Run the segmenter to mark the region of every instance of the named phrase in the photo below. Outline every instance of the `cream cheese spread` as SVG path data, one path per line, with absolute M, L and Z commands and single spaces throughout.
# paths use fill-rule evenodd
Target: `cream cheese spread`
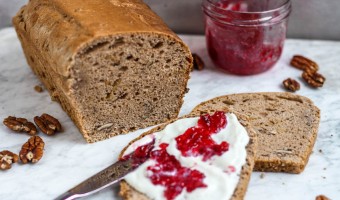
M 227 123 L 226 127 L 221 130 L 217 133 L 211 136 L 216 143 L 220 143 L 226 141 L 229 145 L 229 149 L 220 156 L 216 155 L 207 160 L 203 161 L 202 156 L 192 157 L 184 157 L 177 148 L 176 137 L 184 133 L 188 128 L 196 126 L 199 119 L 199 117 L 180 119 L 168 125 L 161 131 L 148 135 L 137 141 L 128 147 L 124 154 L 127 155 L 134 152 L 136 148 L 154 141 L 154 149 L 160 149 L 159 145 L 163 143 L 169 144 L 166 148 L 167 153 L 174 156 L 178 160 L 182 166 L 198 171 L 205 175 L 203 181 L 206 187 L 198 188 L 190 192 L 184 190 L 174 199 L 179 200 L 185 199 L 190 200 L 206 200 L 208 196 L 211 199 L 230 199 L 239 181 L 242 167 L 246 162 L 247 153 L 246 148 L 249 141 L 249 137 L 245 128 L 240 123 L 235 115 L 231 113 L 226 114 Z M 146 169 L 155 164 L 155 160 L 149 159 L 141 165 L 133 172 L 124 177 L 126 182 L 138 191 L 145 194 L 151 199 L 166 200 L 164 193 L 165 189 L 163 186 L 153 184 L 149 178 L 151 172 Z

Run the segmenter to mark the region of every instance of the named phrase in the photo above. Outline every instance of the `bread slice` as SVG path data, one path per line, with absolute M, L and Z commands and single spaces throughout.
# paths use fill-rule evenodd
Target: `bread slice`
M 149 7 L 140 0 L 30 0 L 27 5 L 22 8 L 12 20 L 23 48 L 28 64 L 45 85 L 53 99 L 59 102 L 75 123 L 87 141 L 92 142 L 99 141 L 117 135 L 164 122 L 177 117 L 186 89 L 187 82 L 192 65 L 192 57 L 188 47 L 163 22 Z
M 237 115 L 240 122 L 246 129 L 248 133 L 250 139 L 248 144 L 246 148 L 247 150 L 247 155 L 246 164 L 242 168 L 240 178 L 231 200 L 242 200 L 246 192 L 248 184 L 253 168 L 254 164 L 255 150 L 257 147 L 257 138 L 256 133 L 253 129 L 249 124 L 246 117 L 241 115 Z M 125 200 L 149 200 L 149 198 L 144 194 L 136 190 L 132 187 L 125 181 L 121 181 L 120 186 L 120 190 L 119 195 Z M 132 144 L 136 141 L 139 140 L 145 136 L 162 130 L 169 124 L 175 121 L 174 119 L 168 123 L 164 124 L 152 129 L 129 143 L 122 151 L 119 157 L 122 157 L 126 149 Z M 201 116 L 196 113 L 192 113 L 188 115 L 180 118 L 196 117 Z M 213 113 L 208 111 L 204 113 L 212 114 Z M 225 109 L 220 111 L 229 112 Z
M 254 170 L 259 171 L 298 173 L 303 171 L 307 163 L 316 139 L 320 118 L 320 110 L 315 106 L 311 100 L 305 97 L 289 93 L 245 93 L 243 94 L 234 94 L 218 97 L 202 103 L 194 108 L 193 112 L 201 113 L 207 110 L 212 111 L 228 108 L 233 112 L 239 112 L 249 117 L 249 121 L 252 126 L 258 133 L 258 147 L 255 159 L 255 165 Z

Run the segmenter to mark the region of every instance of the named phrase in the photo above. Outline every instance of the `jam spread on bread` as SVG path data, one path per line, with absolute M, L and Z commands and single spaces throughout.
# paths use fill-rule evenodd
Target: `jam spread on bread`
M 160 150 L 151 151 L 150 158 L 156 161 L 156 164 L 148 167 L 147 170 L 153 173 L 149 177 L 154 185 L 162 185 L 165 189 L 164 196 L 169 200 L 175 199 L 176 196 L 180 194 L 185 188 L 187 192 L 191 192 L 197 188 L 206 187 L 206 186 L 203 182 L 204 177 L 206 176 L 197 170 L 193 170 L 189 168 L 183 167 L 179 161 L 173 156 L 168 154 L 166 150 L 167 145 L 164 143 L 160 145 Z
M 241 167 L 247 163 L 247 145 L 250 139 L 246 130 L 238 120 L 236 115 L 232 113 L 216 112 L 211 115 L 205 115 L 198 117 L 193 117 L 181 118 L 149 132 L 136 140 L 132 143 L 124 150 L 123 159 L 134 159 L 139 167 L 123 178 L 128 185 L 142 194 L 151 199 L 168 200 L 179 200 L 183 199 L 192 200 L 219 199 L 230 199 L 238 185 L 243 168 Z
M 184 189 L 188 192 L 191 192 L 198 188 L 203 188 L 208 186 L 203 182 L 205 175 L 199 171 L 184 167 L 181 164 L 174 156 L 169 154 L 165 149 L 170 145 L 166 143 L 162 143 L 155 149 L 155 139 L 152 142 L 138 147 L 133 153 L 127 155 L 122 158 L 124 160 L 132 158 L 136 164 L 140 164 L 149 159 L 155 160 L 155 164 L 148 167 L 147 170 L 148 177 L 153 184 L 165 187 L 164 196 L 169 200 L 175 199 Z M 202 156 L 202 160 L 205 161 L 209 160 L 213 156 L 219 156 L 228 151 L 230 145 L 225 141 L 218 144 L 212 139 L 212 135 L 217 133 L 227 125 L 226 113 L 218 111 L 211 115 L 205 115 L 200 117 L 196 126 L 188 128 L 184 133 L 175 138 L 177 144 L 177 148 L 184 157 L 195 157 Z
M 120 160 L 126 160 L 133 159 L 133 164 L 137 166 L 143 163 L 148 159 L 150 158 L 150 153 L 154 147 L 155 140 L 152 141 L 152 142 L 138 147 L 133 153 L 127 155 L 122 157 Z
M 219 111 L 211 115 L 207 115 L 201 116 L 198 122 L 197 126 L 189 128 L 185 133 L 176 137 L 177 147 L 181 152 L 183 156 L 187 157 L 190 156 L 203 156 L 203 161 L 209 160 L 212 156 L 216 155 L 221 156 L 224 152 L 228 151 L 229 145 L 225 140 L 221 144 L 217 144 L 210 135 L 218 133 L 221 129 L 226 127 L 227 121 L 225 114 Z
M 134 163 L 138 165 L 142 163 L 147 159 L 152 159 L 156 161 L 156 164 L 147 168 L 147 170 L 153 173 L 149 177 L 154 185 L 161 185 L 167 188 L 165 189 L 164 195 L 168 200 L 172 200 L 185 189 L 190 192 L 200 187 L 207 187 L 203 182 L 205 175 L 196 170 L 192 170 L 186 167 L 182 167 L 179 161 L 173 156 L 168 154 L 166 150 L 168 144 L 164 143 L 159 145 L 160 149 L 151 151 L 154 147 L 154 142 L 141 146 L 136 149 L 134 153 L 124 156 L 121 160 L 126 160 L 132 158 Z

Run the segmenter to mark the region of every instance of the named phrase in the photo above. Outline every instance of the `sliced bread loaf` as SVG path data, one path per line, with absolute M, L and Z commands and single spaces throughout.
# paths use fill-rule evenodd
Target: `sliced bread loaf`
M 320 115 L 319 109 L 315 106 L 311 100 L 305 97 L 289 93 L 245 93 L 243 94 L 234 94 L 218 97 L 202 103 L 194 108 L 193 112 L 201 113 L 205 113 L 206 110 L 211 111 L 223 109 L 229 109 L 233 112 L 238 112 L 248 116 L 249 122 L 258 133 L 258 147 L 255 159 L 255 165 L 254 170 L 259 171 L 285 172 L 292 173 L 299 173 L 303 171 L 307 163 L 315 142 L 319 125 Z
M 163 22 L 149 7 L 140 0 L 30 0 L 18 13 L 12 20 L 23 48 L 28 64 L 45 85 L 53 99 L 59 102 L 81 131 L 87 142 L 94 142 L 141 128 L 161 123 L 177 117 L 186 89 L 187 82 L 192 65 L 192 57 L 188 48 Z
M 246 192 L 248 184 L 253 168 L 254 164 L 255 150 L 257 147 L 257 140 L 256 133 L 251 127 L 244 116 L 240 115 L 237 115 L 240 122 L 246 129 L 250 138 L 249 142 L 246 148 L 247 154 L 246 164 L 243 165 L 239 181 L 233 194 L 230 200 L 242 200 Z M 144 194 L 138 191 L 131 186 L 125 181 L 121 181 L 120 186 L 120 190 L 119 194 L 121 195 L 123 199 L 128 200 L 149 200 L 149 198 Z M 164 124 L 152 129 L 129 143 L 129 145 L 124 148 L 120 155 L 121 158 L 130 145 L 148 135 L 162 130 L 169 124 L 177 120 L 173 120 L 168 123 Z M 193 113 L 186 116 L 179 118 L 198 117 L 197 113 Z M 212 114 L 208 110 L 206 113 Z M 225 109 L 224 110 L 225 112 L 229 112 Z M 138 181 L 140 180 L 135 180 Z

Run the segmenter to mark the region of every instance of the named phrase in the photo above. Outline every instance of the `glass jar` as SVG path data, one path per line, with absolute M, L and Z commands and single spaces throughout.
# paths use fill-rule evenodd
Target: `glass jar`
M 215 65 L 220 68 L 226 70 L 231 73 L 241 75 L 249 75 L 263 72 L 271 68 L 277 62 L 281 55 L 286 35 L 288 17 L 291 11 L 291 0 L 203 0 L 202 6 L 205 14 L 205 29 L 207 48 L 210 56 Z

